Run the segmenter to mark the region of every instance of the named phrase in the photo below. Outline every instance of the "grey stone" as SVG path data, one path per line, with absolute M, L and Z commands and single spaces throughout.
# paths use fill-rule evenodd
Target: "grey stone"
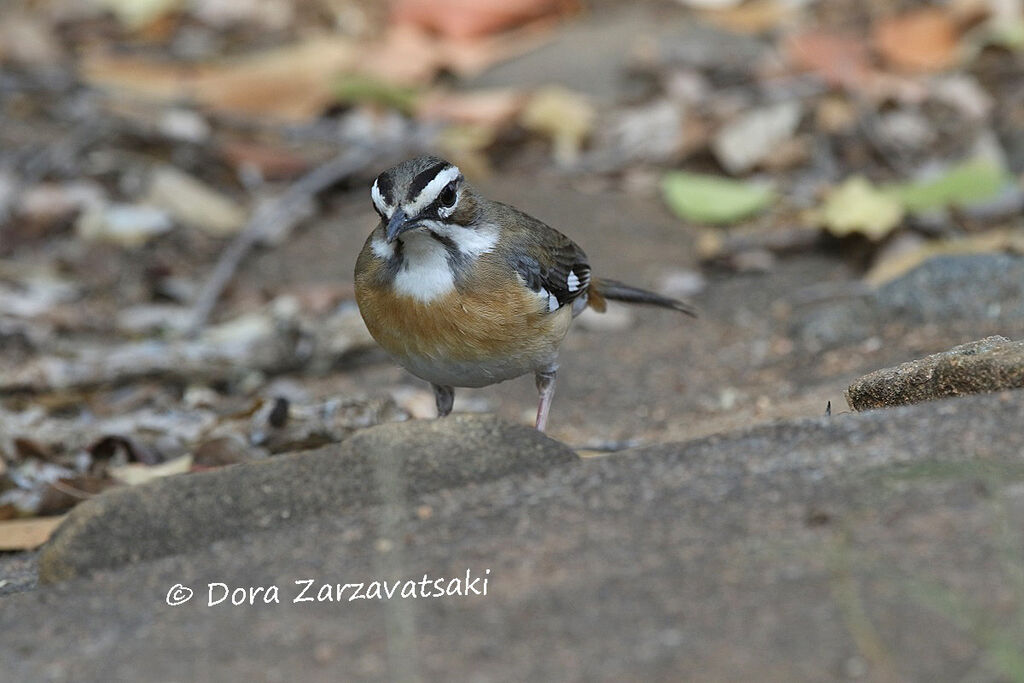
M 489 416 L 457 415 L 445 419 L 386 424 L 363 430 L 341 443 L 320 449 L 214 471 L 167 478 L 146 485 L 109 491 L 76 507 L 40 553 L 40 581 L 51 582 L 133 562 L 200 549 L 217 540 L 236 537 L 251 531 L 287 525 L 312 515 L 338 515 L 392 498 L 401 498 L 576 461 L 575 452 L 528 427 L 508 424 Z
M 391 520 L 380 505 L 307 519 L 291 528 L 248 534 L 195 551 L 2 598 L 0 657 L 9 680 L 388 680 L 704 680 L 831 681 L 857 670 L 868 680 L 961 681 L 969 671 L 982 681 L 1013 678 L 998 656 L 1012 641 L 991 636 L 1010 633 L 1024 603 L 1013 570 L 1024 544 L 1012 521 L 1024 513 L 1024 392 L 1010 392 L 764 426 L 685 444 L 666 444 L 411 498 Z M 293 603 L 305 578 L 319 586 L 372 581 L 464 576 L 467 569 L 490 580 L 487 596 Z M 238 587 L 278 585 L 280 604 L 207 605 L 211 581 Z M 175 608 L 163 603 L 169 588 L 179 582 L 196 590 L 192 602 Z
M 865 410 L 914 403 L 948 397 L 1020 388 L 1024 388 L 1024 342 L 1012 342 L 1004 337 L 993 336 L 890 368 L 878 370 L 858 379 L 850 385 L 846 393 L 848 404 L 855 410 Z
M 998 253 L 941 256 L 930 259 L 908 273 L 882 286 L 873 295 L 830 302 L 812 307 L 801 313 L 792 326 L 792 333 L 809 349 L 831 348 L 861 341 L 875 334 L 882 325 L 891 322 L 902 324 L 952 324 L 1021 325 L 1024 321 L 1024 257 Z
M 941 256 L 930 259 L 905 275 L 881 287 L 877 295 L 878 302 L 886 315 L 921 323 L 942 322 L 952 318 L 976 320 L 1024 319 L 1024 257 L 998 253 Z

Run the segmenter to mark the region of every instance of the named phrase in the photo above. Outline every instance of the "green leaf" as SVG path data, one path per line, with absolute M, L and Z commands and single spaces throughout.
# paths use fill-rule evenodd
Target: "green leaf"
M 895 185 L 888 189 L 911 212 L 916 213 L 953 206 L 968 206 L 993 198 L 999 194 L 1009 180 L 1007 172 L 992 161 L 981 159 L 965 162 L 952 168 L 940 176 L 931 180 Z
M 867 180 L 860 176 L 853 176 L 831 191 L 821 209 L 821 219 L 828 231 L 837 236 L 843 236 L 853 233 L 861 233 L 872 239 L 881 239 L 901 223 L 904 213 L 902 202 L 891 193 L 876 188 Z
M 375 104 L 395 109 L 407 114 L 412 112 L 416 104 L 417 92 L 415 88 L 397 85 L 359 75 L 348 75 L 339 79 L 336 83 L 334 91 L 339 102 L 347 104 Z
M 775 199 L 775 193 L 766 186 L 734 180 L 718 176 L 681 172 L 670 172 L 662 179 L 662 191 L 666 204 L 678 217 L 690 221 L 721 224 L 732 223 L 761 212 L 772 204 Z

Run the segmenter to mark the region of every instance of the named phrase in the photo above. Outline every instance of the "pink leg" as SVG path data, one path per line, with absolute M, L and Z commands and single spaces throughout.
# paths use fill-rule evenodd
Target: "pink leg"
M 536 420 L 536 429 L 541 432 L 545 431 L 549 412 L 555 389 L 557 365 L 552 365 L 536 371 L 536 383 L 539 394 L 539 401 Z

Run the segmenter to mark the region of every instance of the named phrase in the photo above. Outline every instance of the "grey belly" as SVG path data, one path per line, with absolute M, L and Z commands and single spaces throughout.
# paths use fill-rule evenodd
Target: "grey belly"
M 554 363 L 557 356 L 556 351 L 539 357 L 509 357 L 480 361 L 458 361 L 419 357 L 396 358 L 396 360 L 412 374 L 434 384 L 445 386 L 474 388 L 486 386 L 534 372 L 538 368 Z

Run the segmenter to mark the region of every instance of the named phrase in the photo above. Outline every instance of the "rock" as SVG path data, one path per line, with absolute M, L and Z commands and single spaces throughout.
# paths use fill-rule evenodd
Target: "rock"
M 635 316 L 631 309 L 622 305 L 612 304 L 602 314 L 588 307 L 575 319 L 575 327 L 591 332 L 605 332 L 620 331 L 632 327 L 635 323 Z
M 723 127 L 712 139 L 712 149 L 717 159 L 727 171 L 733 174 L 745 173 L 764 161 L 782 144 L 793 137 L 802 115 L 802 109 L 799 101 L 788 101 L 749 111 Z
M 923 323 L 945 321 L 951 318 L 966 320 L 996 320 L 1012 318 L 1024 319 L 1024 257 L 995 253 L 944 256 L 931 259 L 901 278 L 896 279 L 880 288 L 876 299 L 889 316 Z
M 71 216 L 84 209 L 100 208 L 106 203 L 106 194 L 102 186 L 92 180 L 76 180 L 62 183 L 41 183 L 25 189 L 19 198 L 17 211 L 20 216 L 32 221 L 50 224 Z
M 948 324 L 952 319 L 962 324 L 976 323 L 1014 325 L 1024 322 L 1024 257 L 999 253 L 976 253 L 933 257 L 902 276 L 889 281 L 868 296 L 860 296 L 811 307 L 796 318 L 791 332 L 809 349 L 820 350 L 858 342 L 876 334 L 881 326 L 890 322 L 915 325 L 928 324 Z
M 503 423 L 492 417 L 456 415 L 444 420 L 388 424 L 360 431 L 341 444 L 228 469 L 169 478 L 142 486 L 116 490 L 89 500 L 74 509 L 40 556 L 40 579 L 47 583 L 129 563 L 201 549 L 216 541 L 318 515 L 339 515 L 392 499 L 405 500 L 421 494 L 574 462 L 577 458 L 570 449 L 527 427 Z
M 165 211 L 153 206 L 114 203 L 107 205 L 88 207 L 79 216 L 76 222 L 76 232 L 84 240 L 110 243 L 127 248 L 139 247 L 154 238 L 171 230 L 173 226 L 170 217 Z
M 669 100 L 660 100 L 653 103 L 622 109 L 614 112 L 595 134 L 597 151 L 592 155 L 597 157 L 599 168 L 619 169 L 631 163 L 642 162 L 666 162 L 678 157 L 686 142 L 684 110 L 677 104 Z
M 205 118 L 195 111 L 182 108 L 172 108 L 166 110 L 161 114 L 157 125 L 160 132 L 173 140 L 198 144 L 206 142 L 212 134 L 212 128 Z
M 130 679 L 140 671 L 155 680 L 289 680 L 302 671 L 324 680 L 394 680 L 400 668 L 436 680 L 824 680 L 852 672 L 868 679 L 955 681 L 983 662 L 993 633 L 1012 633 L 1020 601 L 1011 557 L 1020 556 L 1020 535 L 1006 534 L 1007 522 L 1024 512 L 1024 401 L 985 395 L 870 412 L 780 423 L 683 444 L 665 444 L 424 494 L 390 515 L 381 507 L 335 510 L 263 533 L 247 533 L 188 553 L 2 598 L 0 659 L 10 680 L 101 681 Z M 308 597 L 359 581 L 366 596 L 373 583 L 465 576 L 489 580 L 487 595 L 350 600 L 354 585 L 337 602 L 295 602 L 303 581 L 313 581 Z M 244 604 L 207 604 L 211 581 L 242 589 Z M 247 604 L 250 586 L 279 586 L 279 604 Z M 163 600 L 177 583 L 195 591 L 189 604 L 169 608 Z M 863 646 L 865 633 L 884 650 Z M 338 464 L 320 478 L 331 479 L 344 465 Z
M 857 380 L 849 386 L 846 395 L 849 406 L 855 410 L 865 410 L 914 403 L 947 397 L 1012 389 L 1024 388 L 1024 342 L 1012 342 L 1004 337 L 993 336 L 897 366 L 876 371 Z

